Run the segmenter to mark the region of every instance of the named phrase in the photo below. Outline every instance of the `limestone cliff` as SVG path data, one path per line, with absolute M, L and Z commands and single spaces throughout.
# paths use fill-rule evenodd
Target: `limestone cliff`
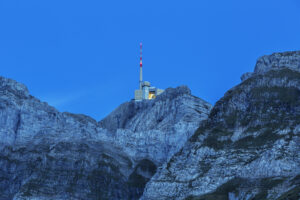
M 32 96 L 24 84 L 0 76 L 0 200 L 43 199 L 137 199 L 198 199 L 206 200 L 215 199 L 243 200 L 258 199 L 299 199 L 300 183 L 300 52 L 291 52 L 277 53 L 259 58 L 253 73 L 247 73 L 242 76 L 242 83 L 229 90 L 213 107 L 203 100 L 192 95 L 190 90 L 185 86 L 167 89 L 155 99 L 137 102 L 133 101 L 125 102 L 99 122 L 85 115 L 59 112 L 54 108 Z
M 128 102 L 122 105 L 100 123 L 87 116 L 68 113 L 61 113 L 54 108 L 30 95 L 27 89 L 24 85 L 10 79 L 0 77 L 0 196 L 0 200 L 19 199 L 138 199 L 142 193 L 146 183 L 156 171 L 157 167 L 164 162 L 178 150 L 199 125 L 200 121 L 207 117 L 211 106 L 202 100 L 191 95 L 189 89 L 185 87 L 181 87 L 174 89 L 167 89 L 165 94 L 152 101 Z
M 191 95 L 191 91 L 185 86 L 174 88 L 169 88 L 163 93 L 153 100 L 144 100 L 140 102 L 131 101 L 121 105 L 108 116 L 101 121 L 100 122 L 100 127 L 108 130 L 108 136 L 102 140 L 109 141 L 122 149 L 133 158 L 137 160 L 143 158 L 147 158 L 153 161 L 158 165 L 160 165 L 165 162 L 184 145 L 187 140 L 199 126 L 201 121 L 205 120 L 207 118 L 211 108 L 211 105 L 201 99 Z
M 214 106 L 207 120 L 197 130 L 188 143 L 163 166 L 152 178 L 147 184 L 141 199 L 196 199 L 201 200 L 220 199 L 239 200 L 262 199 L 300 199 L 300 86 L 300 52 L 288 52 L 284 53 L 278 53 L 260 58 L 257 62 L 254 73 L 246 75 L 242 83 L 229 90 Z

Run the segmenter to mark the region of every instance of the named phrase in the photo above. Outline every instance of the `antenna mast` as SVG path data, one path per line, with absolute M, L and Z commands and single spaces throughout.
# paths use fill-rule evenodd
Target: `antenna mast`
M 142 74 L 142 43 L 140 43 L 140 77 L 139 81 L 140 85 L 140 90 L 142 90 L 142 83 L 143 79 Z

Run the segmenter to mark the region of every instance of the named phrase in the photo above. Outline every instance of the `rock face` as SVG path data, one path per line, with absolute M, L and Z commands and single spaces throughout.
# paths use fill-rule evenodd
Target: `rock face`
M 257 74 L 262 74 L 271 70 L 278 70 L 286 68 L 296 71 L 300 72 L 300 51 L 289 51 L 291 52 L 275 53 L 274 54 L 267 56 L 263 56 L 258 59 L 255 67 L 254 72 L 248 72 L 244 74 L 241 76 L 241 80 L 244 81 L 251 77 L 252 75 Z
M 248 73 L 242 76 L 242 83 L 229 90 L 215 105 L 212 109 L 210 104 L 192 95 L 187 87 L 170 88 L 153 100 L 146 100 L 138 102 L 132 101 L 122 104 L 108 116 L 99 122 L 85 115 L 59 112 L 54 108 L 30 95 L 26 86 L 10 79 L 0 78 L 0 200 L 49 199 L 138 199 L 200 199 L 204 200 L 217 199 L 239 200 L 260 199 L 300 199 L 300 52 L 285 52 L 259 58 L 253 73 Z
M 99 129 L 96 121 L 88 117 L 81 115 L 75 115 L 68 113 L 60 113 L 54 108 L 29 95 L 27 88 L 23 85 L 12 80 L 0 77 L 0 134 L 1 138 L 0 153 L 0 200 L 19 199 L 116 199 L 121 197 L 130 198 L 130 196 L 135 196 L 135 188 L 131 186 L 128 177 L 132 170 L 132 163 L 130 159 L 127 155 L 96 139 Z
M 275 53 L 269 56 L 263 56 L 258 59 L 255 68 L 254 73 L 262 73 L 266 72 L 270 70 L 286 68 L 288 68 L 292 70 L 299 71 L 300 73 L 300 51 L 290 51 L 292 52 Z
M 191 91 L 185 86 L 174 88 L 170 88 L 153 100 L 149 100 L 138 102 L 133 101 L 124 103 L 115 110 L 108 116 L 100 122 L 100 127 L 108 130 L 108 136 L 104 140 L 108 141 L 121 148 L 132 158 L 136 160 L 147 158 L 153 161 L 158 165 L 160 165 L 165 162 L 184 145 L 187 140 L 199 126 L 201 121 L 205 120 L 207 118 L 211 108 L 211 105 L 200 99 L 191 95 Z
M 169 162 L 163 165 L 147 184 L 141 199 L 197 199 L 201 200 L 220 199 L 238 200 L 259 199 L 300 199 L 300 86 L 300 52 L 285 52 L 262 57 L 258 60 L 253 74 L 244 79 L 242 83 L 229 90 L 214 106 L 207 120 L 203 122 L 195 133 L 182 149 L 171 158 Z
M 19 199 L 138 199 L 142 193 L 145 185 L 156 171 L 158 167 L 176 152 L 198 127 L 201 120 L 207 118 L 211 106 L 202 100 L 192 96 L 186 87 L 180 87 L 176 89 L 167 89 L 165 94 L 152 101 L 128 102 L 122 105 L 100 123 L 87 116 L 68 113 L 60 113 L 54 108 L 30 95 L 27 89 L 24 85 L 10 79 L 0 77 L 0 200 Z M 150 116 L 158 111 L 155 117 Z M 181 128 L 178 131 L 174 126 Z M 141 116 L 150 121 L 145 121 Z

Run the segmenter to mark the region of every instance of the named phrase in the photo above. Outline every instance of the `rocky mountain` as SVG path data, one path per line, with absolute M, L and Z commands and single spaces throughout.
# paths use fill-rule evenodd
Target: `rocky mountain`
M 108 135 L 104 140 L 110 142 L 119 147 L 134 159 L 138 160 L 146 158 L 152 161 L 157 165 L 160 165 L 165 162 L 184 145 L 187 140 L 195 131 L 199 126 L 201 121 L 205 120 L 207 118 L 212 106 L 201 99 L 191 95 L 190 89 L 185 86 L 174 88 L 170 88 L 153 100 L 149 100 L 138 102 L 133 101 L 127 102 L 121 105 L 108 116 L 99 122 L 101 128 L 108 130 Z
M 200 99 L 191 95 L 190 90 L 184 86 L 173 89 L 168 89 L 161 95 L 154 100 L 137 102 L 131 101 L 123 104 L 99 123 L 88 116 L 68 113 L 61 113 L 54 108 L 30 95 L 28 89 L 22 84 L 10 79 L 0 77 L 0 200 L 16 199 L 138 199 L 141 195 L 145 185 L 160 165 L 168 160 L 174 153 L 178 151 L 199 126 L 200 122 L 206 119 L 212 106 Z
M 170 160 L 157 170 L 157 172 L 147 184 L 141 199 L 145 200 L 156 199 L 223 200 L 259 200 L 263 199 L 296 200 L 300 199 L 300 63 L 300 51 L 294 52 L 277 53 L 259 58 L 253 73 L 246 73 L 241 78 L 243 82 L 228 91 L 215 105 L 211 111 L 207 120 L 203 121 L 195 133 L 178 153 L 173 156 Z
M 237 200 L 270 199 L 300 199 L 300 52 L 277 53 L 259 58 L 253 72 L 242 75 L 242 82 L 228 91 L 213 107 L 208 103 L 192 95 L 190 90 L 185 86 L 167 89 L 154 100 L 134 101 L 125 102 L 99 122 L 85 115 L 61 112 L 32 96 L 24 84 L 0 76 L 0 200 L 67 199 L 136 199 L 153 200 L 160 199 Z

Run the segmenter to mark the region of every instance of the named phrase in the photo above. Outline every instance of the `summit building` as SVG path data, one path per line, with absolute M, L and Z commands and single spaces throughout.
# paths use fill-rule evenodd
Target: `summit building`
M 139 89 L 137 90 L 135 90 L 135 100 L 138 101 L 145 99 L 152 99 L 157 98 L 155 97 L 159 95 L 164 91 L 163 89 L 159 89 L 152 86 L 151 86 L 150 82 L 146 81 L 143 81 L 142 63 L 142 43 L 140 43 L 140 70 L 139 85 Z

